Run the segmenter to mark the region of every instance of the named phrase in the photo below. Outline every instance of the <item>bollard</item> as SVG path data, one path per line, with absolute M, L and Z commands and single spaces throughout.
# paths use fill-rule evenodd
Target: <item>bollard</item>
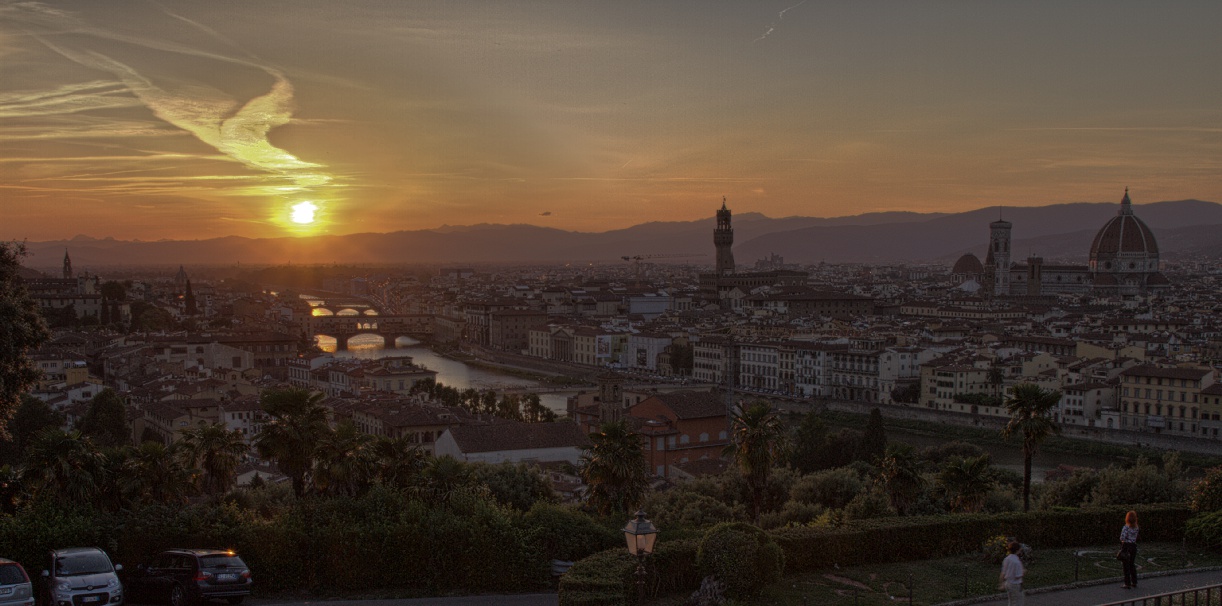
M 1075 582 L 1079 582 L 1079 570 L 1081 555 L 1080 551 L 1074 551 L 1075 559 Z
M 965 563 L 963 566 L 963 594 L 965 598 L 969 597 L 968 592 L 968 565 Z
M 909 588 L 909 606 L 913 606 L 913 581 L 914 577 L 911 573 L 909 576 L 908 590 Z

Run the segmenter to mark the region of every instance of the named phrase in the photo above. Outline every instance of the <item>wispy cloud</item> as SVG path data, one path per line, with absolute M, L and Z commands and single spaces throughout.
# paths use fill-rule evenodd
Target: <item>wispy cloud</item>
M 236 57 L 171 41 L 118 34 L 85 23 L 72 13 L 39 3 L 17 3 L 0 6 L 0 21 L 14 22 L 45 47 L 76 64 L 111 75 L 114 79 L 62 85 L 54 89 L 0 94 L 0 118 L 25 119 L 14 124 L 0 124 L 0 136 L 15 140 L 164 135 L 172 131 L 166 125 L 192 136 L 219 152 L 221 156 L 264 175 L 272 192 L 299 192 L 328 186 L 335 178 L 320 164 L 303 160 L 270 142 L 269 134 L 274 128 L 293 122 L 294 88 L 286 74 L 249 56 Z M 89 40 L 113 40 L 155 51 L 181 54 L 259 70 L 272 79 L 268 91 L 247 99 L 235 98 L 209 86 L 188 82 L 176 83 L 143 71 L 102 51 L 101 46 L 88 44 Z M 165 124 L 118 118 L 97 111 L 144 107 Z M 166 10 L 165 14 L 235 49 L 236 44 L 204 24 Z M 102 162 L 124 162 L 122 154 L 95 161 Z M 232 180 L 230 176 L 220 175 L 217 180 Z M 43 123 L 28 122 L 43 117 Z M 209 177 L 188 177 L 184 181 Z
M 754 44 L 765 39 L 776 30 L 777 26 L 784 17 L 785 13 L 804 4 L 807 0 L 800 0 L 802 1 L 778 12 L 777 20 L 770 24 L 762 35 L 751 42 Z

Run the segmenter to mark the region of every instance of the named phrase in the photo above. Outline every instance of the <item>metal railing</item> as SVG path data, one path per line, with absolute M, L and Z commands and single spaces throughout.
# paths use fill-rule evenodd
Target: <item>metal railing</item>
M 1109 603 L 1100 606 L 1222 606 L 1222 584 L 1198 588 L 1187 589 L 1156 595 L 1136 598 Z

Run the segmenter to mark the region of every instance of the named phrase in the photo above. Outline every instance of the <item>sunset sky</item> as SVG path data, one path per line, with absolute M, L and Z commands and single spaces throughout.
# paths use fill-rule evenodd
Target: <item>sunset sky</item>
M 1222 202 L 1222 2 L 1037 1 L 605 1 L 597 2 L 253 0 L 0 2 L 0 239 L 51 240 L 77 235 L 152 240 L 380 232 L 482 223 L 525 223 L 600 232 L 653 220 L 691 220 L 711 216 L 724 194 L 735 212 L 835 217 L 883 210 L 956 211 L 997 205 L 1029 206 L 1078 201 L 1117 202 L 1128 185 L 1136 203 L 1192 198 Z

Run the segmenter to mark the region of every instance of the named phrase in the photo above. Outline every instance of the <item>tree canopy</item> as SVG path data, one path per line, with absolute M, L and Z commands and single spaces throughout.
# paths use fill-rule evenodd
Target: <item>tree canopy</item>
M 0 437 L 6 437 L 8 423 L 21 401 L 21 396 L 34 386 L 42 374 L 27 354 L 38 347 L 49 338 L 49 331 L 36 301 L 29 295 L 19 274 L 21 257 L 25 256 L 25 249 L 23 244 L 0 242 Z

